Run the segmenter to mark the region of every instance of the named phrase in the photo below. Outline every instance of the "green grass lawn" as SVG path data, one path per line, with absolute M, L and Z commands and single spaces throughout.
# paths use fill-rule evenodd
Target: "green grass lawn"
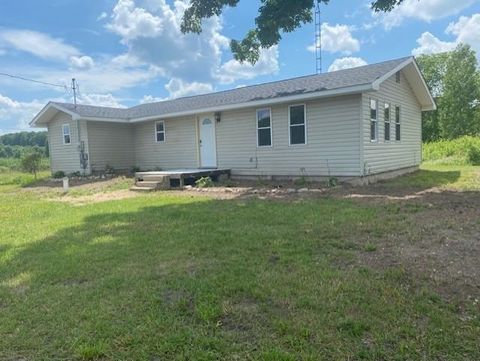
M 405 188 L 418 188 L 423 190 L 428 188 L 437 187 L 444 190 L 475 191 L 480 191 L 480 166 L 453 165 L 439 165 L 426 163 L 422 165 L 420 171 L 401 177 L 396 178 L 385 183 L 387 187 L 400 189 Z
M 0 174 L 0 269 L 0 360 L 64 360 L 68 359 L 135 360 L 466 360 L 480 360 L 480 322 L 478 306 L 472 300 L 447 300 L 440 296 L 428 282 L 411 274 L 400 264 L 384 268 L 369 267 L 356 261 L 359 254 L 376 252 L 381 240 L 408 227 L 407 214 L 421 209 L 405 207 L 392 213 L 392 204 L 355 202 L 330 196 L 285 201 L 252 199 L 219 200 L 161 193 L 77 206 L 24 190 L 12 182 L 10 174 Z M 436 186 L 478 190 L 479 167 L 431 167 L 419 173 L 384 184 L 389 187 L 413 186 L 418 187 Z M 464 305 L 459 313 L 459 302 Z

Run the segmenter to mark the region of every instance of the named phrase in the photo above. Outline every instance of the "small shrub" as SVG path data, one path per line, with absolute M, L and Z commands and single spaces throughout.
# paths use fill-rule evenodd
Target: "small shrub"
M 52 177 L 56 179 L 64 178 L 66 175 L 64 171 L 57 171 L 53 173 Z
M 210 177 L 202 177 L 197 180 L 196 181 L 195 183 L 198 188 L 203 188 L 212 187 L 215 185 Z
M 329 178 L 327 182 L 327 186 L 330 187 L 336 187 L 339 183 L 338 178 L 334 177 L 329 177 Z
M 470 146 L 466 151 L 466 155 L 465 157 L 468 164 L 473 165 L 480 165 L 480 146 Z
M 133 175 L 134 174 L 141 171 L 140 167 L 137 166 L 133 166 L 130 171 Z
M 69 173 L 69 177 L 81 177 L 81 175 L 80 171 L 76 171 L 76 172 Z
M 28 172 L 33 174 L 35 179 L 40 168 L 42 159 L 42 155 L 40 153 L 36 152 L 31 152 L 33 153 L 28 153 L 23 155 L 21 159 L 21 163 L 22 169 Z

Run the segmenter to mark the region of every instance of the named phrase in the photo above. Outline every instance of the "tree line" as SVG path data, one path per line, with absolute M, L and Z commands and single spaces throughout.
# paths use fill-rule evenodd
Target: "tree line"
M 22 131 L 24 132 L 13 133 L 2 135 L 0 135 L 0 158 L 22 158 L 27 153 L 38 153 L 45 157 L 49 157 L 48 148 L 48 143 L 47 132 L 32 132 Z
M 480 73 L 475 52 L 468 45 L 460 44 L 454 51 L 437 54 L 418 56 L 417 61 L 428 86 L 434 96 L 437 106 L 437 110 L 422 113 L 422 133 L 423 141 L 429 142 L 444 139 L 452 139 L 467 135 L 480 136 Z

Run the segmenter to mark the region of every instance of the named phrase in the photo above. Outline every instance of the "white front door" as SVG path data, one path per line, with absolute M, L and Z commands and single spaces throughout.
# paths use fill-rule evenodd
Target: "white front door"
M 206 168 L 213 168 L 217 167 L 216 152 L 215 125 L 213 116 L 205 116 L 199 118 L 199 132 L 200 140 L 199 138 L 200 154 L 200 163 L 201 167 Z

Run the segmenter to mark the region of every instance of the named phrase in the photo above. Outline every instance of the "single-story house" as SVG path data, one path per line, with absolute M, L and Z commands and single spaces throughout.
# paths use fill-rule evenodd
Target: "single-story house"
M 107 166 L 121 171 L 136 168 L 143 170 L 167 170 L 185 168 L 215 168 L 230 169 L 233 177 L 360 177 L 391 172 L 395 174 L 415 169 L 422 160 L 421 112 L 436 109 L 435 103 L 413 56 L 360 67 L 243 87 L 235 89 L 135 106 L 127 109 L 49 102 L 30 123 L 34 127 L 47 127 L 52 171 L 91 173 L 103 171 Z

